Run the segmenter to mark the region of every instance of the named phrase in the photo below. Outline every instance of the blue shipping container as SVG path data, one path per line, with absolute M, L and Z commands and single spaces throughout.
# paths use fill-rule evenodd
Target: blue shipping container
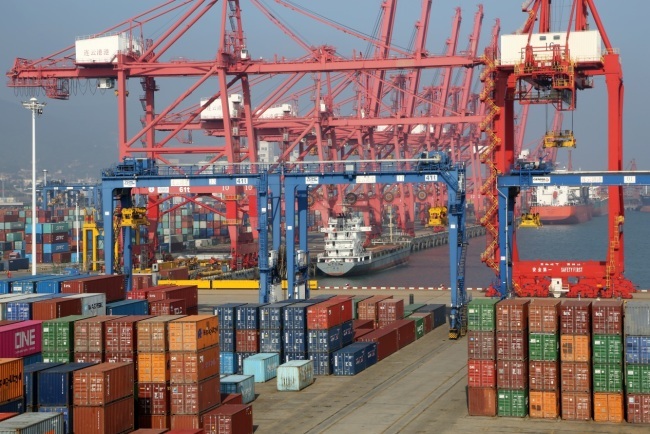
M 48 406 L 66 406 L 72 404 L 73 390 L 72 392 L 73 380 L 73 372 L 80 369 L 93 365 L 93 363 L 70 363 L 45 370 L 38 373 L 38 395 L 39 405 Z
M 36 407 L 38 404 L 38 391 L 37 387 L 38 381 L 38 372 L 58 366 L 62 365 L 62 363 L 45 363 L 41 362 L 25 366 L 24 369 L 24 392 L 25 404 L 29 407 Z
M 236 342 L 235 337 L 236 335 L 234 329 L 220 329 L 219 332 L 220 339 L 219 341 L 220 351 L 227 352 L 235 352 L 236 347 L 235 346 Z
M 123 300 L 111 303 L 107 303 L 106 308 L 106 315 L 149 315 L 149 309 L 148 300 Z
M 220 379 L 220 392 L 229 394 L 232 393 L 240 393 L 242 396 L 242 400 L 244 404 L 252 402 L 255 398 L 255 381 L 253 375 L 230 375 Z
M 23 357 L 23 366 L 25 367 L 33 364 L 42 362 L 43 358 L 42 353 L 37 353 L 26 356 Z
M 281 353 L 283 345 L 282 342 L 282 331 L 278 329 L 279 330 L 260 330 L 260 352 L 265 353 Z
M 342 348 L 354 342 L 354 334 L 353 321 L 347 321 L 342 324 L 341 329 L 342 327 L 341 334 L 341 340 Z
M 338 350 L 334 354 L 334 359 L 333 374 L 339 376 L 352 376 L 357 374 L 364 370 L 366 366 L 365 355 L 365 347 L 352 345 Z
M 41 280 L 36 283 L 36 292 L 45 294 L 52 293 L 61 293 L 61 287 L 63 282 L 84 278 L 90 276 L 87 274 L 83 274 L 81 275 L 70 275 L 54 277 L 50 279 Z
M 60 413 L 63 415 L 64 429 L 65 434 L 73 434 L 73 405 L 68 406 L 43 406 L 39 407 L 38 411 L 48 413 Z
M 294 352 L 307 353 L 307 337 L 305 329 L 286 329 L 284 332 L 284 352 Z
M 244 303 L 224 303 L 218 305 L 214 307 L 213 312 L 214 315 L 217 315 L 218 319 L 219 329 L 235 329 L 235 309 L 240 306 L 244 305 Z
M 6 315 L 6 319 L 19 321 L 32 319 L 32 308 L 34 302 L 46 300 L 59 297 L 61 294 L 49 294 L 31 298 L 25 300 L 13 301 L 7 302 L 6 306 L 7 310 Z
M 338 325 L 326 330 L 308 330 L 308 353 L 325 352 L 332 352 L 341 348 L 342 344 L 342 340 L 341 333 L 342 329 L 341 325 Z
M 0 404 L 0 413 L 24 413 L 25 411 L 24 399 L 20 398 L 18 399 Z
M 31 276 L 14 282 L 12 286 L 12 293 L 23 293 L 27 294 L 36 292 L 36 286 L 39 281 L 50 279 L 56 276 L 54 275 L 49 274 L 43 275 Z
M 220 352 L 220 375 L 229 375 L 236 374 L 238 368 L 236 356 L 234 352 Z
M 278 330 L 282 329 L 282 325 L 283 313 L 285 307 L 293 303 L 293 301 L 283 301 L 260 307 L 260 329 L 265 329 L 269 330 L 274 329 Z
M 317 353 L 308 353 L 309 357 L 314 363 L 314 375 L 331 375 L 333 366 L 333 353 L 323 353 L 319 352 Z
M 302 302 L 296 304 L 290 305 L 285 307 L 284 311 L 283 320 L 283 327 L 286 331 L 286 329 L 300 329 L 305 330 L 307 322 L 307 308 L 315 303 L 306 303 Z
M 650 336 L 626 336 L 625 341 L 625 357 L 627 363 L 636 364 L 650 364 Z
M 245 304 L 247 305 L 240 306 L 236 308 L 235 328 L 238 330 L 259 330 L 259 308 L 267 304 Z
M 244 375 L 253 375 L 255 379 L 255 382 L 263 383 L 276 377 L 277 373 L 277 369 L 280 364 L 280 357 L 278 353 L 260 353 L 249 357 L 244 360 Z
M 307 353 L 305 352 L 285 352 L 284 354 L 283 361 L 284 363 L 296 360 L 310 360 Z
M 416 310 L 416 312 L 432 312 L 433 321 L 432 328 L 434 329 L 445 324 L 446 322 L 447 309 L 446 305 L 442 304 L 428 304 Z

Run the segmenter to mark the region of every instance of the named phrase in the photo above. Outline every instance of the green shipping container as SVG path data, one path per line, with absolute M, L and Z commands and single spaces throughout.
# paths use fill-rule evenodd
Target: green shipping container
M 594 364 L 592 372 L 593 386 L 593 392 L 612 392 L 614 393 L 623 392 L 623 368 L 621 364 Z
M 42 233 L 47 234 L 49 234 L 65 232 L 69 231 L 70 227 L 69 223 L 65 222 L 60 222 L 62 223 L 43 223 L 42 226 Z
M 559 359 L 559 338 L 557 334 L 552 334 L 530 333 L 529 336 L 529 359 L 535 361 L 553 361 Z
M 650 365 L 646 365 L 628 364 L 626 367 L 626 392 L 631 393 L 650 394 Z
M 623 360 L 623 338 L 619 335 L 609 335 L 597 334 L 593 336 L 592 342 L 593 354 L 592 353 L 594 363 L 602 363 L 621 364 Z
M 8 232 L 10 233 L 6 233 L 6 241 L 8 242 L 12 242 L 23 241 L 23 233 L 21 232 Z
M 74 322 L 88 317 L 86 316 L 78 315 L 72 315 L 48 321 L 44 321 L 42 325 L 42 353 L 72 353 L 74 350 Z
M 75 362 L 74 352 L 47 352 L 43 351 L 42 353 L 43 363 L 62 363 Z
M 498 416 L 515 417 L 526 417 L 528 413 L 528 390 L 520 390 L 498 389 L 497 394 L 497 403 L 498 407 L 497 412 Z
M 495 330 L 495 305 L 500 300 L 489 298 L 479 298 L 471 301 L 468 305 L 468 311 L 467 315 L 468 321 L 468 329 L 475 331 L 491 331 Z
M 424 318 L 409 318 L 409 320 L 414 321 L 415 325 L 416 339 L 419 339 L 423 337 L 425 333 L 424 328 Z
M 404 313 L 405 317 L 411 314 L 421 307 L 425 306 L 425 304 L 410 304 L 404 307 Z

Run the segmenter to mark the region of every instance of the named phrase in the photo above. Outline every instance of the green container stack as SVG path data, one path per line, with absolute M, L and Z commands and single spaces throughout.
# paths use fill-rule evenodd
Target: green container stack
M 78 315 L 73 315 L 42 322 L 42 350 L 43 362 L 47 363 L 70 362 L 74 362 L 74 325 L 76 321 L 86 318 L 88 316 Z
M 419 339 L 423 337 L 425 333 L 425 329 L 424 318 L 420 317 L 410 318 L 406 318 L 406 315 L 405 318 L 415 322 L 415 327 L 416 339 Z
M 558 348 L 559 346 L 559 338 L 557 334 L 529 333 L 529 359 L 532 361 L 557 361 L 559 354 Z
M 522 417 L 526 417 L 528 413 L 528 390 L 518 390 L 498 389 L 498 416 Z
M 468 305 L 468 310 L 467 314 L 468 322 L 468 329 L 475 331 L 495 331 L 495 307 L 499 300 L 490 298 L 473 299 Z

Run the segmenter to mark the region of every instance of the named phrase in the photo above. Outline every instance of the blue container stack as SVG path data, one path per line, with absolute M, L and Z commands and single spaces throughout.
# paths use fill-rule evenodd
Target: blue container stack
M 37 386 L 38 402 L 38 412 L 56 412 L 63 413 L 64 417 L 65 433 L 72 434 L 73 430 L 73 379 L 74 371 L 93 365 L 93 363 L 68 363 L 38 372 Z
M 312 302 L 300 302 L 300 303 L 289 305 L 284 308 L 283 317 L 283 362 L 294 360 L 308 360 L 307 349 L 307 308 L 313 304 Z
M 243 305 L 243 303 L 223 303 L 214 307 L 213 312 L 217 317 L 219 322 L 219 326 L 220 366 L 220 371 L 221 375 L 228 375 L 237 373 L 237 358 L 235 352 L 235 324 L 236 308 Z
M 149 306 L 147 300 L 123 300 L 110 303 L 107 303 L 106 308 L 106 315 L 149 315 Z
M 260 308 L 268 304 L 245 304 L 236 308 L 235 313 L 235 335 L 236 333 L 235 343 L 237 358 L 237 374 L 243 374 L 243 370 L 244 360 L 252 355 L 259 353 Z
M 39 362 L 24 367 L 24 388 L 25 408 L 27 412 L 34 412 L 38 411 L 38 376 L 39 372 L 62 365 L 62 363 L 47 363 Z
M 282 361 L 283 353 L 283 347 L 282 343 L 283 333 L 283 322 L 284 310 L 286 306 L 293 304 L 293 301 L 282 301 L 260 307 L 260 353 L 277 353 Z
M 335 352 L 334 355 L 333 374 L 337 376 L 351 376 L 356 375 L 377 362 L 377 342 L 358 342 L 349 345 Z

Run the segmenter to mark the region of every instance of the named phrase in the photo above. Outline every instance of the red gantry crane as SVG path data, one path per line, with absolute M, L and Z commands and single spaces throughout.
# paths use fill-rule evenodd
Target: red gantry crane
M 254 167 L 267 147 L 264 163 L 274 163 L 272 150 L 277 149 L 277 163 L 291 165 L 292 161 L 364 159 L 373 160 L 415 158 L 425 150 L 451 150 L 454 159 L 476 164 L 467 173 L 476 188 L 481 181 L 475 152 L 483 147 L 479 127 L 489 109 L 471 92 L 472 68 L 482 63 L 476 56 L 483 14 L 481 5 L 476 13 L 468 51 L 457 52 L 461 13 L 457 9 L 445 55 L 432 55 L 426 48 L 432 0 L 421 0 L 413 47 L 405 50 L 393 43 L 397 0 L 382 1 L 377 36 L 368 36 L 287 1 L 278 0 L 274 2 L 292 13 L 370 44 L 366 54 L 352 50 L 347 56 L 331 45 L 311 45 L 292 32 L 279 15 L 257 0 L 249 2 L 305 52 L 301 57 L 289 58 L 279 54 L 267 60 L 250 55 L 253 50 L 247 43 L 240 0 L 170 0 L 50 55 L 34 60 L 17 58 L 7 75 L 10 88 L 41 88 L 49 98 L 68 99 L 78 80 L 94 80 L 98 88 L 113 89 L 117 99 L 118 157 L 147 157 L 183 170 L 175 158 L 189 156 L 199 160 L 205 171 L 218 170 L 228 163 L 240 163 L 244 169 Z M 246 231 L 242 224 L 247 217 L 252 228 L 257 228 L 256 193 L 241 186 L 228 192 L 222 186 L 189 192 L 180 187 L 161 194 L 143 193 L 148 195 L 149 244 L 157 249 L 156 231 L 164 203 L 180 196 L 181 204 L 193 202 L 219 215 L 229 228 L 233 269 L 256 265 L 255 231 Z M 380 228 L 385 205 L 394 206 L 402 230 L 412 232 L 417 202 L 435 201 L 439 192 L 422 187 L 396 185 L 368 186 L 319 187 L 311 192 L 310 202 L 324 219 L 339 206 L 350 203 L 367 210 L 375 226 Z M 188 32 L 208 20 L 219 44 L 207 61 L 174 57 Z M 138 97 L 144 113 L 140 118 L 142 129 L 129 131 L 129 81 L 138 80 L 143 93 Z M 160 93 L 170 88 L 167 81 L 181 77 L 192 80 L 190 85 L 170 98 L 162 98 Z M 443 70 L 441 81 L 431 88 L 423 85 L 423 71 Z M 155 39 L 147 38 L 147 30 L 165 19 L 165 31 Z M 465 78 L 454 88 L 452 74 L 462 68 Z M 178 198 L 165 212 L 179 208 Z M 172 101 L 162 108 L 161 100 Z

